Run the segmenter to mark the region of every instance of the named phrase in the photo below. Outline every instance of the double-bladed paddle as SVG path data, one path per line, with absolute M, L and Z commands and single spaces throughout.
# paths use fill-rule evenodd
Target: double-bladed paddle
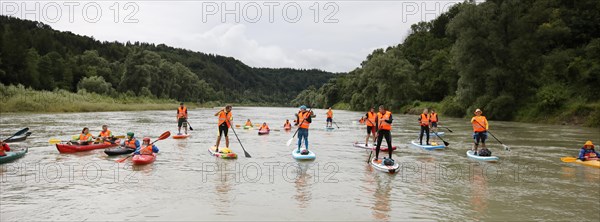
M 160 137 L 148 145 L 153 145 L 155 143 L 160 140 L 163 140 L 169 138 L 170 134 L 170 131 L 167 131 L 165 132 L 159 136 Z M 133 156 L 135 154 L 131 154 L 133 155 L 130 155 L 124 158 L 116 160 L 115 162 L 120 163 L 121 163 Z

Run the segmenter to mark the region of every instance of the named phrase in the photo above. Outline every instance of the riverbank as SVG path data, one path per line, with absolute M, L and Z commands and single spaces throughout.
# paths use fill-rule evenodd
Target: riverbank
M 170 99 L 158 99 L 145 97 L 129 96 L 121 94 L 113 98 L 108 96 L 82 91 L 75 93 L 64 90 L 46 91 L 40 91 L 34 90 L 20 86 L 5 86 L 0 84 L 0 100 L 2 104 L 0 107 L 0 113 L 15 112 L 46 113 L 75 112 L 94 112 L 117 111 L 163 110 L 176 109 L 180 102 Z M 203 104 L 185 103 L 189 108 L 193 108 L 213 106 L 211 103 Z

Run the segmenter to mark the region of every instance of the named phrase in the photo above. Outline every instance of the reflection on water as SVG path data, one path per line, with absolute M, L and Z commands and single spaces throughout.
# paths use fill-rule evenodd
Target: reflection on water
M 312 164 L 305 162 L 299 162 L 298 164 L 296 180 L 295 179 L 294 185 L 296 189 L 296 193 L 293 198 L 296 199 L 298 203 L 298 208 L 308 208 L 311 199 L 311 185 L 315 182 L 312 181 L 313 177 L 308 171 Z

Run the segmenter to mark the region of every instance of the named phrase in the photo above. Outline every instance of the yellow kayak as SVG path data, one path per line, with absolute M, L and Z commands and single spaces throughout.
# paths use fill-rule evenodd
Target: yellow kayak
M 577 159 L 574 157 L 564 157 L 560 159 L 564 162 L 570 162 L 582 165 L 589 166 L 597 168 L 600 168 L 600 161 L 596 160 L 580 161 L 582 160 Z

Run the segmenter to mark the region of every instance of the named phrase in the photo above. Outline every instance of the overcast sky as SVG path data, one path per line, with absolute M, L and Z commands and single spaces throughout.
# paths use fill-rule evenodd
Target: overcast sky
M 274 1 L 196 1 L 192 0 L 174 1 L 112 1 L 108 0 L 94 1 L 19 1 L 1 0 L 1 14 L 40 21 L 62 31 L 70 31 L 77 34 L 91 36 L 98 40 L 105 41 L 133 42 L 137 41 L 161 44 L 202 52 L 234 57 L 253 67 L 269 67 L 316 68 L 333 72 L 346 72 L 358 67 L 368 54 L 375 49 L 400 44 L 409 33 L 411 25 L 420 21 L 427 21 L 448 10 L 450 6 L 461 1 Z

